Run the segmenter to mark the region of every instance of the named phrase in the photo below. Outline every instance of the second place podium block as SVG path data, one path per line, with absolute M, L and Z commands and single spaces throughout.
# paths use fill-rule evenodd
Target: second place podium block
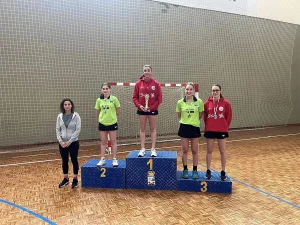
M 142 157 L 138 157 L 139 151 L 133 151 L 128 154 L 126 161 L 126 176 L 127 188 L 136 189 L 164 190 L 177 190 L 177 152 L 171 151 L 157 151 L 157 157 L 150 157 L 150 151 L 146 151 L 146 154 Z
M 106 164 L 100 167 L 97 167 L 97 163 L 99 162 L 99 159 L 93 159 L 91 160 L 90 160 L 81 167 L 82 179 L 82 187 L 97 188 L 110 188 L 125 189 L 126 187 L 125 173 L 126 169 L 126 161 L 124 160 L 118 160 L 119 165 L 117 166 L 119 167 L 113 167 L 112 164 L 112 160 L 106 160 Z

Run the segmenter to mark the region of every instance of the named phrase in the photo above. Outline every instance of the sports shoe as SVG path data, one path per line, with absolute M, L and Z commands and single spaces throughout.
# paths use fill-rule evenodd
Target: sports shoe
M 69 179 L 68 178 L 64 178 L 60 184 L 59 183 L 59 188 L 61 188 L 69 184 Z
M 183 175 L 181 176 L 185 179 L 188 179 L 189 178 L 188 171 L 189 170 L 183 170 Z
M 142 148 L 138 154 L 138 157 L 143 157 L 145 154 L 145 148 Z
M 157 153 L 155 149 L 151 149 L 151 157 L 156 157 L 157 155 Z
M 77 188 L 78 186 L 78 179 L 73 179 L 72 184 L 72 188 Z
M 115 158 L 114 157 L 112 163 L 113 167 L 118 167 L 118 160 Z
M 192 173 L 192 179 L 199 179 L 199 176 L 197 171 L 195 170 L 193 170 Z
M 223 181 L 227 180 L 227 177 L 225 171 L 222 170 L 221 173 L 220 179 Z
M 97 166 L 102 166 L 106 163 L 104 158 L 100 158 L 102 159 L 98 162 Z
M 208 169 L 206 172 L 205 178 L 206 177 L 207 179 L 211 179 L 212 175 L 211 177 L 211 171 Z

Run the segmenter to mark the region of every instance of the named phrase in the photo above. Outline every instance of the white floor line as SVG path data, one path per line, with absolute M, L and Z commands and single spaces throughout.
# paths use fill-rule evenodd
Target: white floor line
M 35 150 L 31 150 L 34 148 L 29 148 L 20 150 L 6 151 L 0 151 L 0 154 L 4 154 L 17 153 L 26 152 L 33 151 L 31 152 L 42 151 L 52 150 L 55 149 L 57 146 L 57 144 L 52 144 L 48 146 L 40 146 L 33 149 Z M 249 131 L 260 130 L 270 129 L 279 128 L 283 128 L 286 126 L 280 126 L 278 127 L 260 127 L 254 128 L 242 129 L 230 130 L 230 133 L 237 132 Z M 84 147 L 87 146 L 93 146 L 99 144 L 100 144 L 100 140 L 96 141 L 95 139 L 94 141 L 88 142 L 84 142 L 80 145 Z M 123 144 L 119 145 L 121 146 L 125 145 Z M 126 143 L 125 146 L 127 145 Z M 179 138 L 178 140 L 180 140 Z
M 46 146 L 39 147 L 41 146 L 34 148 L 29 148 L 20 150 L 6 151 L 0 151 L 0 154 L 20 153 L 25 152 L 30 152 L 41 151 L 52 150 L 56 148 L 57 146 L 57 144 L 53 144 L 49 146 L 44 147 Z M 251 131 L 269 129 L 279 128 L 283 128 L 286 126 L 281 126 L 277 127 L 262 127 L 254 128 L 242 129 L 230 130 L 230 133 L 236 132 Z M 96 141 L 86 142 L 82 143 L 81 146 L 92 146 L 98 144 L 100 144 L 100 141 L 98 141 L 94 140 Z
M 263 139 L 273 138 L 280 137 L 293 136 L 300 135 L 300 133 L 297 133 L 293 134 L 277 135 L 261 137 L 244 139 L 235 140 L 227 141 L 227 143 L 236 142 L 247 141 Z M 26 162 L 10 164 L 6 164 L 0 165 L 0 167 L 4 167 L 22 165 L 26 165 L 30 164 L 41 163 L 57 161 L 61 160 L 60 157 L 59 159 L 45 160 L 36 161 L 30 162 Z M 98 155 L 82 156 L 77 158 L 85 158 L 96 157 L 100 157 L 100 154 Z M 158 149 L 166 149 L 182 147 L 180 146 L 167 146 L 169 147 L 157 148 Z M 132 150 L 128 151 L 119 152 L 118 154 L 122 154 L 131 152 Z M 206 143 L 201 143 L 203 144 L 198 144 L 201 145 L 206 145 Z
M 33 157 L 41 156 L 50 155 L 54 155 L 58 153 L 46 153 L 44 154 L 35 154 L 31 155 L 17 156 L 11 157 L 14 158 L 18 158 Z

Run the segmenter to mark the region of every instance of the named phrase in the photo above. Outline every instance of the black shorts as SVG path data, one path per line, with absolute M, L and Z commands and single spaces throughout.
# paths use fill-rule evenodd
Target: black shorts
M 201 137 L 201 134 L 200 129 L 201 128 L 190 125 L 184 124 L 180 124 L 179 131 L 178 130 L 178 135 L 183 138 L 197 138 Z
M 158 115 L 158 110 L 150 111 L 151 112 L 146 112 L 138 110 L 137 109 L 137 114 L 140 115 Z
M 204 137 L 210 139 L 224 139 L 229 137 L 228 132 L 214 132 L 208 131 L 210 132 L 206 132 L 204 133 Z
M 118 124 L 116 123 L 112 125 L 109 125 L 107 126 L 100 123 L 99 122 L 98 130 L 101 131 L 111 131 L 118 130 Z

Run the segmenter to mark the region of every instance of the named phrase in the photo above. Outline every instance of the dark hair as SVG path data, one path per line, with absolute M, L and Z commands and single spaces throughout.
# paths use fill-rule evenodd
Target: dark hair
M 103 83 L 101 86 L 101 90 L 103 87 L 104 86 L 108 86 L 109 89 L 111 89 L 111 85 L 108 83 Z
M 104 86 L 108 86 L 109 89 L 111 89 L 111 85 L 108 83 L 103 83 L 101 86 L 101 90 L 103 87 Z M 101 92 L 100 99 L 104 99 L 104 94 L 102 93 Z
M 147 64 L 142 67 L 144 68 L 145 67 L 149 67 L 151 70 L 152 73 L 152 66 L 149 64 Z
M 75 108 L 74 104 L 72 100 L 68 98 L 65 98 L 65 100 L 64 98 L 60 104 L 60 111 L 63 113 L 65 113 L 64 104 L 65 101 L 69 101 L 70 102 L 72 106 L 71 111 L 71 113 L 74 113 Z
M 221 85 L 217 84 L 212 85 L 215 86 L 219 87 L 219 88 L 221 92 Z M 223 98 L 222 93 L 220 93 L 220 98 Z

